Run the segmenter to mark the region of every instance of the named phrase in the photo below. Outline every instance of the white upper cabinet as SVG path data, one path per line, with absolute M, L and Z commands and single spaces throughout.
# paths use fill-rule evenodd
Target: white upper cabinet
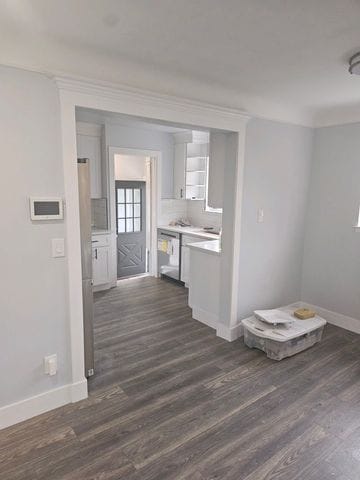
M 186 153 L 186 143 L 178 143 L 173 147 L 175 148 L 174 163 L 174 199 L 185 199 L 185 175 Z
M 90 166 L 91 198 L 102 198 L 102 150 L 101 127 L 102 126 L 98 125 L 87 124 L 82 122 L 77 122 L 77 154 L 78 158 L 88 158 Z
M 174 199 L 204 200 L 206 192 L 207 166 L 209 151 L 208 139 L 210 135 L 206 132 L 188 132 L 175 134 L 174 177 Z
M 207 206 L 216 209 L 221 209 L 223 206 L 224 182 L 224 176 L 226 157 L 227 134 L 222 132 L 212 132 L 210 136 L 210 146 L 208 172 L 208 183 Z
M 205 200 L 206 189 L 208 154 L 208 143 L 187 143 L 186 166 L 185 170 L 186 184 L 186 199 L 193 200 Z

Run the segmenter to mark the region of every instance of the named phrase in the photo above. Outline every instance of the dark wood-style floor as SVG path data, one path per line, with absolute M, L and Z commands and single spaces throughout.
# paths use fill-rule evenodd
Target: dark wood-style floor
M 296 480 L 358 480 L 360 476 L 360 344 L 359 336 L 328 325 L 322 343 L 296 356 L 278 363 L 270 360 L 261 352 L 245 348 L 241 339 L 231 344 L 215 336 L 214 331 L 191 318 L 185 289 L 172 283 L 147 277 L 123 281 L 120 287 L 96 296 L 96 376 L 90 380 L 90 395 L 87 400 L 63 407 L 0 432 L 0 480 L 149 480 L 184 479 L 258 480 L 269 479 Z

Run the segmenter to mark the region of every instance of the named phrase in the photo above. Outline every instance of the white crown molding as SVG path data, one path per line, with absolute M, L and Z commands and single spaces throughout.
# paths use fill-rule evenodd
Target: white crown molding
M 52 76 L 59 90 L 86 95 L 97 96 L 117 101 L 129 102 L 133 105 L 136 104 L 152 104 L 156 109 L 160 107 L 164 109 L 168 108 L 185 112 L 189 108 L 202 116 L 213 115 L 224 118 L 224 120 L 235 125 L 239 123 L 245 124 L 252 116 L 241 110 L 225 107 L 218 105 L 201 102 L 187 98 L 182 98 L 168 95 L 108 82 L 91 80 L 83 78 L 59 75 L 61 76 Z
M 76 91 L 86 93 L 85 86 L 89 87 L 88 93 L 91 93 L 91 86 L 99 88 L 98 93 L 105 90 L 109 96 L 109 89 L 115 91 L 115 99 L 119 92 L 127 93 L 137 95 L 143 95 L 148 99 L 151 97 L 156 98 L 164 102 L 168 100 L 177 102 L 183 105 L 197 105 L 204 107 L 209 107 L 214 111 L 228 113 L 235 116 L 240 115 L 244 118 L 254 118 L 297 126 L 301 126 L 315 129 L 319 128 L 351 124 L 356 123 L 360 123 L 360 107 L 359 103 L 351 105 L 329 108 L 320 108 L 305 117 L 278 113 L 270 108 L 259 107 L 259 108 L 246 110 L 223 107 L 221 105 L 205 103 L 190 99 L 167 95 L 144 89 L 140 89 L 123 84 L 103 81 L 76 75 L 72 75 L 67 72 L 57 70 L 49 71 L 36 65 L 21 64 L 14 62 L 2 62 L 0 65 L 6 67 L 13 68 L 43 75 L 55 81 L 60 89 Z

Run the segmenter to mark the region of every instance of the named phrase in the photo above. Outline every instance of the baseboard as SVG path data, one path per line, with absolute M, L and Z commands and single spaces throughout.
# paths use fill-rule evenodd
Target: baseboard
M 309 308 L 315 311 L 329 323 L 353 332 L 359 334 L 360 334 L 360 320 L 334 312 L 330 311 L 318 306 L 306 303 L 307 302 L 298 301 L 283 308 L 289 308 L 293 309 L 302 308 Z M 243 335 L 243 328 L 241 322 L 233 327 L 228 327 L 222 324 L 218 324 L 216 328 L 218 336 L 230 342 L 235 340 Z
M 290 305 L 290 307 L 294 308 L 309 308 L 315 311 L 329 323 L 353 332 L 359 334 L 360 334 L 360 321 L 352 317 L 347 316 L 336 312 L 330 311 L 321 307 L 307 303 L 307 302 L 300 301 Z
M 88 384 L 87 379 L 84 378 L 84 379 L 78 382 L 69 385 L 70 389 L 71 397 L 71 402 L 74 403 L 81 400 L 86 399 L 88 396 Z
M 93 286 L 93 292 L 99 292 L 103 291 L 108 290 L 113 287 L 117 285 L 116 284 L 114 285 L 111 283 L 106 283 L 101 285 Z
M 235 340 L 243 335 L 243 328 L 241 323 L 231 327 L 228 327 L 222 324 L 218 324 L 217 327 L 217 336 L 218 336 L 230 342 L 234 341 Z
M 87 398 L 87 381 L 85 379 L 74 384 L 65 385 L 26 399 L 0 408 L 0 429 L 2 429 L 31 418 L 69 403 L 73 403 L 80 400 Z
M 218 319 L 217 315 L 199 308 L 192 308 L 192 317 L 197 320 L 214 329 L 218 328 L 217 327 Z

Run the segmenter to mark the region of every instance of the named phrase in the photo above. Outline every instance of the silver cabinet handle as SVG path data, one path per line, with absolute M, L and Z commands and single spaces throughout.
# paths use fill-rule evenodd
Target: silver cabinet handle
M 98 259 L 98 254 L 97 250 L 98 250 L 96 247 L 95 252 L 95 259 Z
M 176 238 L 174 239 L 179 238 L 175 235 L 169 234 L 164 233 L 160 233 L 160 237 L 165 237 Z

